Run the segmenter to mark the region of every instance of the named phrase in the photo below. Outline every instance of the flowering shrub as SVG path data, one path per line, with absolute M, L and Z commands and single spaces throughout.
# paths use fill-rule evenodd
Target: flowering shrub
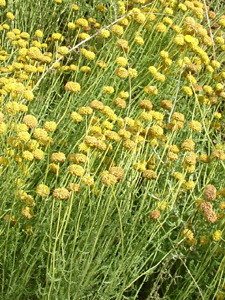
M 221 299 L 225 298 L 224 256 L 225 162 L 224 104 L 225 98 L 225 25 L 224 6 L 217 0 L 214 5 L 204 0 L 180 1 L 176 0 L 88 1 L 53 0 L 32 2 L 8 1 L 0 0 L 0 28 L 1 36 L 0 59 L 0 128 L 1 252 L 1 299 Z

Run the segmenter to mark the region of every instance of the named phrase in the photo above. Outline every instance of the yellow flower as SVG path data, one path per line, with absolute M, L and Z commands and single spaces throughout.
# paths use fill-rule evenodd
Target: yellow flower
M 117 34 L 118 35 L 123 35 L 124 31 L 122 26 L 115 24 L 117 25 L 113 25 L 111 28 L 112 32 Z
M 222 231 L 221 230 L 217 230 L 213 233 L 212 237 L 215 242 L 217 242 L 221 239 L 222 233 Z
M 20 141 L 24 142 L 28 142 L 30 139 L 30 134 L 28 132 L 22 131 L 18 133 L 18 137 Z
M 7 12 L 6 17 L 11 20 L 14 20 L 15 18 L 15 17 L 12 12 Z
M 6 6 L 6 1 L 4 0 L 0 0 L 0 6 Z
M 70 165 L 68 168 L 69 173 L 74 176 L 78 176 L 80 177 L 84 175 L 85 171 L 86 170 L 82 169 L 84 168 L 76 164 L 72 164 L 74 165 Z
M 128 74 L 130 78 L 135 78 L 139 75 L 138 74 L 137 70 L 133 68 L 129 68 L 128 70 Z
M 103 183 L 104 184 L 108 186 L 112 185 L 113 184 L 117 183 L 117 178 L 113 175 L 111 174 L 107 171 L 103 171 L 101 174 L 101 180 Z
M 167 27 L 162 23 L 160 23 L 162 22 L 158 23 L 155 29 L 157 32 L 164 33 L 167 31 Z
M 70 193 L 67 189 L 63 187 L 64 188 L 58 188 L 54 190 L 52 195 L 53 197 L 54 198 L 62 200 L 67 199 L 70 197 Z
M 8 102 L 5 106 L 5 110 L 8 114 L 12 114 L 13 115 L 19 112 L 20 111 L 20 107 L 18 103 L 14 101 L 10 102 L 12 101 Z
M 95 53 L 91 51 L 89 51 L 83 48 L 82 50 L 81 48 L 81 52 L 86 58 L 90 60 L 94 60 L 95 58 Z
M 51 122 L 45 122 L 44 125 L 44 129 L 47 131 L 54 132 L 56 130 L 57 126 L 57 124 L 53 121 L 49 121 Z
M 88 34 L 83 32 L 79 34 L 79 38 L 83 40 L 85 40 L 89 38 L 91 36 Z
M 128 72 L 125 68 L 121 67 L 120 67 L 116 69 L 115 74 L 117 76 L 120 78 L 127 78 L 128 76 Z
M 36 193 L 41 197 L 48 197 L 50 193 L 50 190 L 48 186 L 43 184 L 39 184 L 36 189 Z
M 76 93 L 80 92 L 81 88 L 80 84 L 76 82 L 75 82 L 70 81 L 66 83 L 65 88 L 66 90 L 72 92 L 72 93 Z
M 192 96 L 193 94 L 192 89 L 190 87 L 186 86 L 185 87 L 184 85 L 183 90 L 187 95 L 188 96 Z
M 194 236 L 192 231 L 188 229 L 186 229 L 182 231 L 182 236 L 186 238 L 187 240 L 192 241 L 194 238 Z
M 52 37 L 52 40 L 61 40 L 62 38 L 62 34 L 60 33 L 53 33 L 51 37 Z
M 72 112 L 70 116 L 71 119 L 76 122 L 80 122 L 84 119 L 83 118 L 80 114 L 76 112 Z
M 23 95 L 26 100 L 28 101 L 32 101 L 34 99 L 34 95 L 32 91 L 28 90 L 24 91 Z
M 61 47 L 57 47 L 59 48 L 57 49 L 60 54 L 62 55 L 66 55 L 69 51 L 68 47 L 64 46 L 59 46 Z
M 93 186 L 94 184 L 94 178 L 91 176 L 87 174 L 85 175 L 81 178 L 81 182 L 86 185 Z
M 156 86 L 148 86 L 150 85 L 146 86 L 144 89 L 144 92 L 151 95 L 157 95 L 158 94 L 158 90 Z
M 24 160 L 32 161 L 34 158 L 33 154 L 29 151 L 24 151 L 22 154 L 22 158 L 26 159 Z
M 78 5 L 74 4 L 72 4 L 72 9 L 76 11 L 80 10 L 79 9 Z
M 104 93 L 109 94 L 113 94 L 114 92 L 114 88 L 111 86 L 107 86 L 103 87 L 103 89 Z
M 144 43 L 144 39 L 142 37 L 138 36 L 135 37 L 135 42 L 140 45 L 143 45 Z
M 80 184 L 70 183 L 68 185 L 68 190 L 72 192 L 79 193 L 81 192 L 81 188 Z
M 118 39 L 116 45 L 117 43 L 117 45 L 119 48 L 120 49 L 126 53 L 129 52 L 129 48 L 130 50 L 129 46 L 128 41 L 123 39 Z
M 116 63 L 121 67 L 126 67 L 128 63 L 127 59 L 124 57 L 117 57 L 116 59 Z
M 83 27 L 88 27 L 88 21 L 86 19 L 82 18 L 78 18 L 76 21 L 76 25 L 77 24 Z
M 1 122 L 0 125 L 0 134 L 4 133 L 5 132 L 6 132 L 7 127 L 5 123 L 3 122 Z
M 55 163 L 55 162 L 59 163 L 60 161 L 60 163 L 65 162 L 66 158 L 65 154 L 62 152 L 58 152 L 56 153 L 52 153 L 51 158 L 50 156 L 51 161 Z
M 110 31 L 106 29 L 102 29 L 100 32 L 101 36 L 104 38 L 108 38 L 110 35 Z
M 27 207 L 23 207 L 21 210 L 22 215 L 26 218 L 28 219 L 32 219 L 34 214 L 33 210 L 31 208 Z
M 194 120 L 188 123 L 190 124 L 188 125 L 191 129 L 195 131 L 199 131 L 199 133 L 202 129 L 202 127 L 201 123 L 197 122 L 199 121 L 194 121 Z
M 28 51 L 27 55 L 30 56 L 31 59 L 37 59 L 37 60 L 41 58 L 43 56 L 42 53 L 39 48 L 35 47 L 30 47 L 28 50 Z

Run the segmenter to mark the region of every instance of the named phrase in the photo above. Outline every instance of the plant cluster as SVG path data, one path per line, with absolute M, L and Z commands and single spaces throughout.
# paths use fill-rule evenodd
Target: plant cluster
M 225 16 L 219 0 L 213 5 L 203 0 L 180 1 L 176 0 L 88 1 L 85 5 L 82 1 L 49 0 L 43 3 L 0 0 L 0 32 L 1 36 L 0 57 L 0 131 L 1 249 L 0 253 L 1 295 L 2 299 L 168 299 L 225 299 L 224 255 L 225 189 L 224 181 L 225 157 L 225 87 Z

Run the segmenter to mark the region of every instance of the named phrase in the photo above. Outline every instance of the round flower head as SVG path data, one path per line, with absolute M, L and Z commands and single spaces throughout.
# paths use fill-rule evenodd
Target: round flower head
M 47 133 L 44 129 L 40 128 L 36 128 L 33 133 L 34 138 L 38 139 L 39 140 L 46 140 L 48 138 L 48 134 Z M 29 127 L 27 124 L 26 125 Z
M 130 50 L 129 46 L 128 41 L 123 39 L 118 39 L 117 42 L 117 46 L 118 46 L 120 50 L 124 51 L 125 53 L 129 52 L 129 48 Z
M 49 121 L 51 122 L 45 122 L 44 125 L 44 129 L 47 131 L 54 132 L 56 130 L 57 124 L 53 121 Z
M 139 107 L 143 109 L 145 109 L 149 111 L 152 110 L 153 106 L 150 100 L 145 99 L 143 100 L 139 103 Z
M 23 95 L 26 100 L 28 101 L 32 101 L 34 99 L 34 95 L 32 91 L 28 90 L 24 91 Z
M 95 185 L 94 184 L 94 178 L 91 176 L 87 174 L 85 175 L 81 178 L 81 182 L 86 185 L 91 186 Z
M 28 161 L 32 161 L 34 158 L 33 154 L 29 151 L 24 151 L 22 154 L 22 158 Z
M 124 176 L 124 170 L 120 167 L 113 167 L 109 168 L 109 173 L 113 175 L 117 178 L 117 181 L 122 181 Z
M 128 70 L 128 74 L 130 78 L 135 78 L 139 75 L 138 74 L 137 70 L 133 68 L 129 68 Z
M 127 139 L 123 141 L 122 146 L 128 150 L 129 151 L 133 150 L 135 148 L 136 144 L 132 141 L 129 139 Z
M 6 6 L 6 1 L 4 0 L 0 0 L 0 6 Z
M 156 86 L 148 86 L 150 85 L 146 86 L 144 89 L 144 92 L 151 95 L 157 95 L 158 94 L 158 90 Z
M 60 40 L 62 39 L 62 34 L 60 33 L 53 33 L 51 37 L 53 41 Z
M 102 69 L 106 69 L 107 67 L 107 63 L 101 60 L 100 59 L 97 63 L 98 66 Z
M 210 185 L 206 185 L 205 190 L 205 196 L 208 200 L 213 201 L 215 200 L 217 195 L 216 196 L 216 191 L 217 191 L 215 187 L 213 185 L 209 184 Z
M 0 124 L 0 134 L 4 134 L 2 133 L 6 132 L 7 127 L 6 123 L 2 122 Z
M 18 132 L 18 137 L 20 141 L 24 142 L 28 142 L 30 139 L 30 134 L 28 132 L 22 131 L 20 132 Z
M 97 110 L 101 110 L 100 111 L 104 109 L 104 105 L 101 101 L 95 100 L 93 100 L 90 104 L 89 106 L 93 109 Z
M 221 230 L 217 230 L 213 233 L 212 237 L 215 242 L 217 242 L 221 239 L 222 233 L 222 231 Z
M 100 32 L 101 36 L 104 38 L 108 38 L 110 35 L 110 31 L 106 29 L 102 29 Z
M 70 197 L 70 193 L 67 189 L 63 187 L 64 188 L 58 188 L 54 190 L 52 195 L 53 197 L 54 198 L 62 200 L 67 199 Z
M 95 58 L 95 53 L 91 51 L 89 51 L 83 48 L 82 50 L 81 48 L 81 53 L 89 60 L 94 60 Z
M 75 163 L 86 163 L 87 161 L 87 156 L 85 154 L 77 153 L 75 154 L 70 154 L 69 157 L 69 161 Z
M 92 108 L 88 106 L 86 107 L 81 107 L 78 112 L 80 115 L 91 115 L 93 112 Z
M 188 139 L 186 140 L 181 144 L 181 148 L 184 150 L 190 151 L 194 151 L 195 145 L 195 144 L 192 140 Z
M 161 107 L 168 110 L 172 110 L 173 106 L 173 103 L 171 101 L 167 100 L 162 100 L 160 103 L 160 107 Z
M 9 114 L 10 114 L 14 115 L 20 111 L 20 107 L 18 103 L 14 101 L 12 101 L 8 102 L 5 106 L 5 111 Z
M 77 93 L 80 92 L 81 88 L 79 83 L 70 81 L 71 82 L 67 82 L 65 86 L 65 88 L 68 92 L 69 91 L 73 93 Z
M 65 162 L 66 158 L 65 154 L 61 152 L 57 152 L 59 153 L 52 153 L 51 157 L 51 161 L 55 163 L 55 162 L 59 163 L 60 161 L 60 163 Z
M 70 165 L 68 168 L 69 173 L 74 176 L 78 176 L 80 177 L 84 175 L 85 171 L 82 167 L 76 164 L 72 164 L 74 165 Z
M 120 67 L 116 69 L 115 74 L 117 76 L 120 78 L 127 78 L 128 76 L 128 72 L 125 68 L 121 67 Z
M 42 38 L 43 36 L 43 32 L 40 30 L 36 30 L 35 32 L 35 36 L 39 38 Z
M 152 136 L 159 137 L 163 135 L 163 130 L 160 126 L 156 125 L 152 125 L 154 126 L 150 127 L 149 132 Z
M 58 47 L 57 51 L 62 55 L 65 55 L 69 53 L 69 48 L 65 46 L 62 46 Z
M 126 101 L 118 97 L 119 98 L 114 99 L 113 103 L 118 107 L 122 109 L 125 109 L 126 107 Z
M 169 152 L 168 151 L 167 156 L 170 161 L 177 161 L 179 158 L 177 154 L 173 152 Z
M 205 211 L 205 218 L 208 223 L 212 223 L 212 224 L 216 222 L 218 219 L 216 213 L 212 210 L 207 210 L 209 211 Z
M 107 171 L 103 171 L 101 174 L 101 179 L 103 183 L 104 184 L 108 186 L 113 184 L 117 183 L 117 178 L 113 175 L 111 174 Z
M 199 131 L 199 133 L 202 129 L 202 126 L 200 122 L 196 121 L 192 120 L 194 121 L 189 122 L 189 125 L 188 125 L 191 129 L 195 131 Z
M 186 229 L 182 231 L 182 236 L 191 241 L 192 240 L 194 239 L 194 236 L 192 231 L 188 229 Z
M 206 163 L 210 163 L 211 160 L 209 155 L 203 153 L 203 154 L 200 155 L 199 158 L 200 161 Z
M 78 18 L 76 21 L 76 25 L 77 24 L 83 27 L 88 27 L 88 21 L 86 19 L 82 18 Z
M 48 186 L 43 184 L 39 184 L 36 189 L 36 193 L 41 197 L 48 197 L 50 193 L 50 190 Z
M 70 183 L 68 185 L 68 189 L 70 192 L 79 193 L 81 192 L 81 185 L 80 184 Z
M 42 53 L 39 48 L 35 47 L 30 47 L 28 50 L 28 51 L 27 55 L 32 59 L 37 60 L 41 59 L 43 55 L 42 54 Z
M 71 119 L 76 122 L 81 122 L 83 119 L 82 115 L 80 115 L 80 114 L 76 112 L 72 112 L 70 116 Z
M 117 62 L 118 66 L 122 67 L 126 67 L 128 63 L 127 59 L 124 57 L 117 57 L 116 60 L 116 64 Z
M 157 173 L 155 171 L 151 170 L 146 170 L 142 173 L 142 177 L 144 178 L 151 179 L 157 179 Z
M 172 119 L 178 121 L 184 122 L 185 117 L 184 116 L 182 113 L 174 112 L 172 115 Z
M 142 45 L 145 43 L 143 38 L 139 36 L 136 36 L 135 39 L 134 39 L 137 44 Z
M 184 188 L 187 190 L 190 190 L 194 188 L 195 186 L 195 185 L 194 181 L 191 180 L 189 181 L 184 184 Z
M 30 220 L 31 219 L 33 218 L 34 213 L 32 209 L 28 207 L 23 207 L 21 210 L 22 215 L 26 218 Z
M 12 12 L 7 12 L 6 17 L 11 20 L 14 20 L 15 18 L 15 17 Z
M 107 86 L 103 87 L 103 89 L 104 93 L 109 94 L 113 94 L 114 92 L 114 88 L 111 86 Z
M 122 26 L 116 24 L 112 26 L 111 29 L 112 32 L 118 35 L 123 35 L 124 31 Z
M 152 212 L 151 210 L 150 217 L 153 221 L 154 220 L 158 219 L 160 216 L 160 211 L 158 210 L 153 210 Z
M 189 165 L 195 165 L 197 162 L 197 155 L 193 152 L 189 152 L 184 159 L 185 162 Z

